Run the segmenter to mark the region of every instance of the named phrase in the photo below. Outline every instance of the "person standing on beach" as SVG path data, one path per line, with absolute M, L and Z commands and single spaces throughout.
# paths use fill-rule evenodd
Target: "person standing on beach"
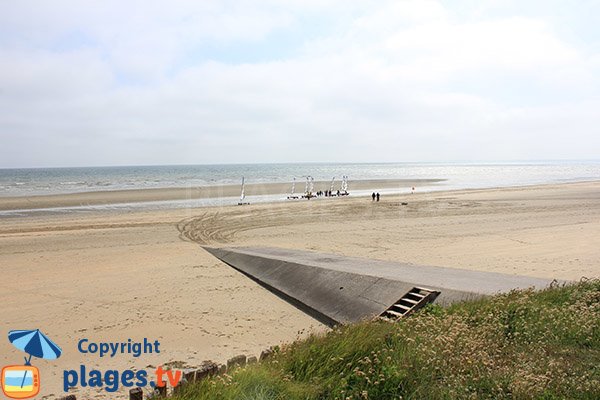
M 380 198 L 380 194 L 378 193 L 376 193 L 376 201 L 379 202 Z
M 372 194 L 372 201 L 376 201 L 375 200 L 376 195 L 374 191 Z

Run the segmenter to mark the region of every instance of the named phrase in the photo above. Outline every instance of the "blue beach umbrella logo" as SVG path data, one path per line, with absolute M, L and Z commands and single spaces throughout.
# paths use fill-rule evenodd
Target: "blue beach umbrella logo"
M 34 330 L 14 330 L 9 332 L 8 335 L 9 340 L 16 348 L 29 354 L 29 358 L 25 357 L 26 365 L 30 365 L 31 358 L 32 356 L 49 360 L 56 359 L 61 355 L 62 351 L 60 348 L 38 329 Z
M 6 396 L 17 399 L 33 397 L 39 393 L 40 380 L 39 379 L 39 370 L 30 364 L 33 357 L 51 360 L 59 358 L 62 352 L 59 346 L 52 341 L 38 329 L 34 330 L 13 330 L 8 333 L 8 339 L 16 348 L 28 354 L 29 357 L 25 357 L 25 366 L 8 366 L 3 368 L 2 373 L 2 390 Z

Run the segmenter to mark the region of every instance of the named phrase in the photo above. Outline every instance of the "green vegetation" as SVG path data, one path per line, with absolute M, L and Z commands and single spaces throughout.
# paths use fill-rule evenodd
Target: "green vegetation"
M 474 302 L 462 303 L 446 309 L 434 305 L 397 323 L 371 322 L 337 328 L 326 335 L 310 337 L 283 347 L 269 361 L 236 370 L 232 373 L 189 386 L 177 399 L 474 399 L 600 399 L 600 281 L 595 280 L 541 291 L 517 291 Z

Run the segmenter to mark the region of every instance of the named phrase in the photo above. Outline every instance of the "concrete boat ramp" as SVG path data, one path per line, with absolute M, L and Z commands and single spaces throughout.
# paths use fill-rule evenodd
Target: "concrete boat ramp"
M 435 300 L 436 304 L 444 305 L 516 289 L 531 288 L 541 289 L 550 286 L 551 280 L 488 272 L 366 259 L 305 251 L 274 248 L 243 247 L 219 248 L 203 247 L 217 258 L 246 275 L 271 291 L 322 322 L 330 325 L 350 323 L 381 316 L 398 317 L 406 315 L 427 303 Z

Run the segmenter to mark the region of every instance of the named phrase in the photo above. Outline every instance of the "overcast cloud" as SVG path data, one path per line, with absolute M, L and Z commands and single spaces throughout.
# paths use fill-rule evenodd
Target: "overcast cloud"
M 337 161 L 476 161 L 539 159 L 598 159 L 600 146 L 600 1 L 336 1 L 96 1 L 18 1 L 0 1 L 0 167 Z

